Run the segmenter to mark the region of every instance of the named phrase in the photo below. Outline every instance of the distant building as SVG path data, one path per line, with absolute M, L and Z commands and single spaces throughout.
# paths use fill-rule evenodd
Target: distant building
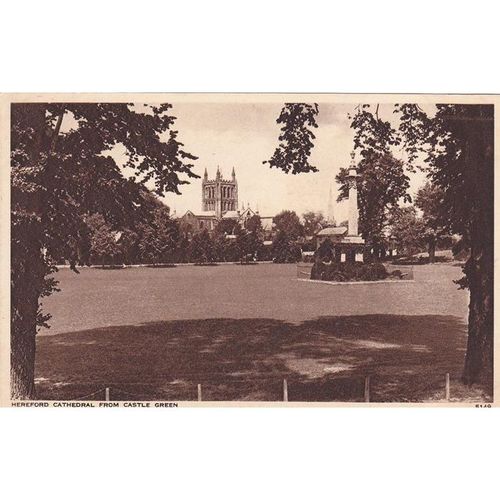
M 246 209 L 242 203 L 241 210 L 238 209 L 238 185 L 234 166 L 231 175 L 231 179 L 224 179 L 220 171 L 218 166 L 214 180 L 209 179 L 207 169 L 205 170 L 202 182 L 201 211 L 188 210 L 180 219 L 183 230 L 188 233 L 194 233 L 206 229 L 212 232 L 221 220 L 234 220 L 243 226 L 246 220 L 256 215 L 260 217 L 262 226 L 264 231 L 267 235 L 271 235 L 273 224 L 273 216 L 264 216 L 260 215 L 258 209 L 253 210 L 248 203 Z
M 341 243 L 349 228 L 342 226 L 336 227 L 328 226 L 316 233 L 317 247 L 318 247 L 327 239 L 331 240 L 333 244 L 337 243 Z
M 216 176 L 214 180 L 209 180 L 207 170 L 205 169 L 202 185 L 202 208 L 203 212 L 213 212 L 216 218 L 220 219 L 224 213 L 237 210 L 238 204 L 238 186 L 234 166 L 232 170 L 231 180 L 227 180 L 223 178 L 218 167 L 217 168 Z

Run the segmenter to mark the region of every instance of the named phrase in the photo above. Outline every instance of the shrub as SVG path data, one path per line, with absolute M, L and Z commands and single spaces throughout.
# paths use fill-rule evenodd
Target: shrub
M 326 264 L 318 260 L 313 266 L 311 270 L 311 279 L 327 281 L 337 281 L 341 282 L 350 281 L 373 281 L 386 279 L 388 274 L 384 266 L 381 263 L 345 262 Z

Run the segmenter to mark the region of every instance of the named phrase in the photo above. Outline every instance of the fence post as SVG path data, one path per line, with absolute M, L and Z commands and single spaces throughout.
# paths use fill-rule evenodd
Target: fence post
M 285 379 L 283 379 L 283 400 L 284 402 L 288 402 L 288 389 L 287 380 Z
M 364 391 L 364 402 L 370 402 L 370 376 L 366 376 L 365 378 Z
M 107 387 L 105 389 L 105 401 L 110 401 L 110 389 L 111 388 Z
M 198 401 L 201 402 L 202 400 L 202 393 L 201 384 L 199 384 L 197 385 Z
M 445 384 L 445 398 L 448 402 L 450 399 L 450 374 L 448 373 L 446 373 Z

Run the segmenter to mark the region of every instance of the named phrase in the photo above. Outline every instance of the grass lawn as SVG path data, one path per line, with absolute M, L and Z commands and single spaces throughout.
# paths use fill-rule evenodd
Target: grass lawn
M 115 270 L 83 269 L 79 276 L 64 268 L 58 274 L 62 291 L 46 299 L 45 309 L 53 314 L 52 328 L 41 332 L 38 338 L 36 374 L 38 397 L 48 399 L 77 399 L 99 390 L 91 399 L 103 399 L 105 387 L 111 387 L 111 399 L 153 399 L 192 400 L 197 398 L 197 384 L 202 384 L 203 400 L 282 400 L 282 378 L 288 379 L 289 401 L 362 401 L 364 376 L 371 375 L 373 401 L 419 401 L 443 397 L 446 372 L 452 377 L 452 394 L 465 396 L 459 383 L 466 343 L 467 292 L 458 290 L 451 280 L 460 278 L 461 268 L 448 265 L 415 266 L 415 283 L 378 284 L 328 287 L 320 284 L 297 281 L 295 265 L 260 264 L 255 266 L 224 265 L 209 267 L 181 266 L 161 269 L 141 268 Z

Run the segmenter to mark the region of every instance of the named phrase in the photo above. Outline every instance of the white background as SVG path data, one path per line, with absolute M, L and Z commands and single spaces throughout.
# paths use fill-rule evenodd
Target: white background
M 343 2 L 199 1 L 72 2 L 64 1 L 19 1 L 0 4 L 1 90 L 5 92 L 144 91 L 409 92 L 499 93 L 497 13 L 494 2 Z M 4 498 L 212 498 L 216 499 L 305 498 L 496 498 L 499 443 L 498 410 L 374 409 L 301 409 L 35 410 L 15 409 L 0 412 L 0 461 Z

